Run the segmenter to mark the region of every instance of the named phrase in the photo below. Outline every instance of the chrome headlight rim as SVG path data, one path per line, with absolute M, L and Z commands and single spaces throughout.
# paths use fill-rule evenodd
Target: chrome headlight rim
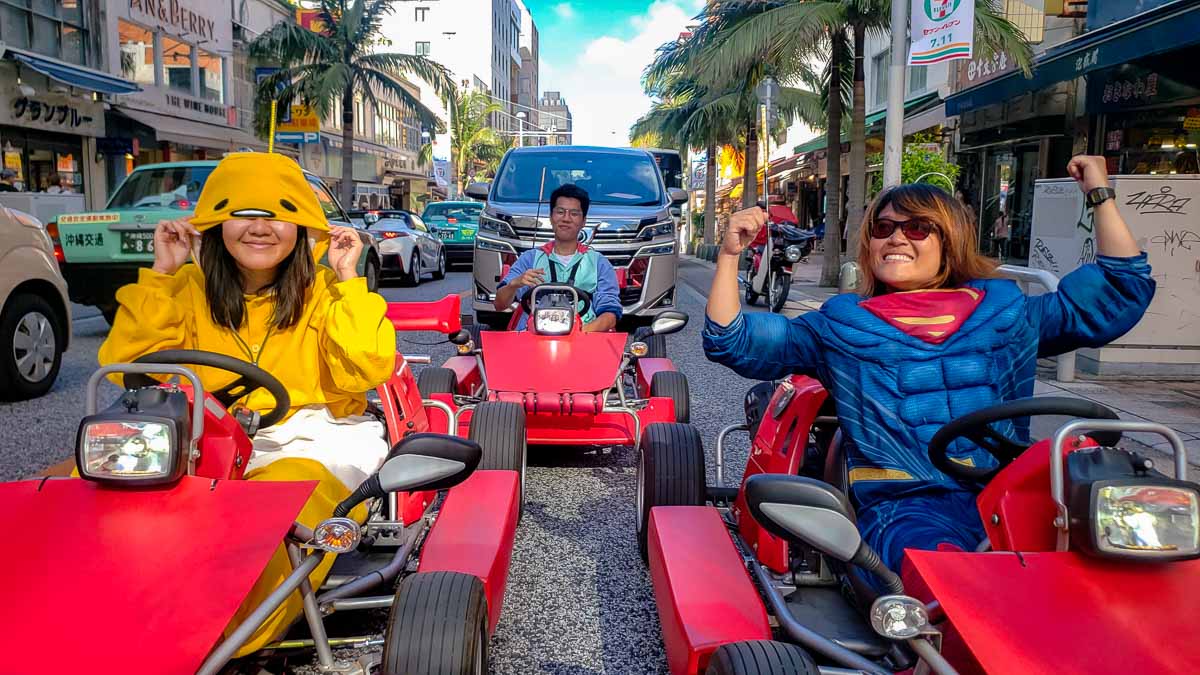
M 1143 478 L 1130 478 L 1103 480 L 1092 483 L 1088 517 L 1090 552 L 1105 558 L 1147 562 L 1171 562 L 1200 558 L 1200 486 L 1187 481 L 1147 476 Z M 1183 535 L 1188 536 L 1186 529 L 1190 529 L 1190 540 L 1186 547 L 1164 543 L 1160 538 L 1163 526 L 1184 528 Z M 1135 497 L 1160 500 L 1153 509 L 1136 509 L 1140 503 Z M 1136 540 L 1124 545 L 1112 541 L 1118 532 L 1126 538 Z M 1172 499 L 1185 501 L 1172 505 Z M 1139 539 L 1145 543 L 1140 545 L 1135 542 Z

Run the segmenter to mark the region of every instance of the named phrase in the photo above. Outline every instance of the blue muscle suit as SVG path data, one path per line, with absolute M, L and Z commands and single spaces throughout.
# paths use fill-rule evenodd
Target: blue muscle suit
M 1140 319 L 1153 297 L 1155 286 L 1144 254 L 1129 258 L 1101 257 L 1063 277 L 1057 292 L 1027 298 L 1013 281 L 994 279 L 972 281 L 967 288 L 982 290 L 982 297 L 960 326 L 936 345 L 908 334 L 864 308 L 864 297 L 844 293 L 828 300 L 820 310 L 792 319 L 769 313 L 740 314 L 726 327 L 707 319 L 703 335 L 706 356 L 748 378 L 769 380 L 795 373 L 815 376 L 832 395 L 844 434 L 853 442 L 847 445 L 851 495 L 864 538 L 893 570 L 899 571 L 904 548 L 933 549 L 944 542 L 972 551 L 985 536 L 974 501 L 979 485 L 962 483 L 938 471 L 928 460 L 927 445 L 937 430 L 952 419 L 995 404 L 1033 396 L 1037 358 L 1107 344 L 1130 330 Z M 996 465 L 992 456 L 961 438 L 950 447 L 949 457 L 981 467 Z M 1028 424 L 998 424 L 996 430 L 1027 441 Z

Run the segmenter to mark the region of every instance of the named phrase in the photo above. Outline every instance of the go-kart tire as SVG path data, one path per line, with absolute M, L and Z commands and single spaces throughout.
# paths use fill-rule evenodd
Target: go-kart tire
M 510 470 L 518 472 L 520 489 L 519 502 L 519 513 L 523 513 L 523 504 L 525 489 L 526 457 L 526 426 L 525 411 L 520 405 L 510 402 L 486 401 L 477 405 L 473 411 L 469 427 L 468 438 L 479 443 L 484 452 L 478 470 Z
M 810 655 L 799 646 L 768 640 L 759 640 L 730 643 L 722 645 L 715 650 L 705 671 L 705 675 L 818 675 L 818 667 Z
M 654 374 L 651 380 L 650 393 L 651 397 L 666 397 L 673 400 L 675 411 L 675 421 L 681 423 L 688 423 L 690 419 L 690 390 L 686 375 L 678 371 L 661 371 Z
M 644 562 L 648 562 L 648 530 L 650 511 L 654 506 L 702 506 L 705 502 L 705 461 L 702 440 L 696 429 L 689 424 L 671 423 L 653 423 L 644 429 L 639 447 L 636 483 L 637 533 L 639 552 Z
M 26 400 L 42 396 L 51 389 L 60 370 L 65 339 L 65 318 L 42 296 L 31 293 L 17 292 L 11 296 L 0 318 L 0 400 Z
M 417 387 L 423 399 L 430 399 L 432 394 L 455 394 L 457 390 L 457 375 L 452 369 L 437 367 L 430 367 L 422 370 L 417 377 Z
M 488 672 L 489 637 L 487 603 L 483 584 L 479 578 L 468 574 L 438 571 L 413 574 L 403 579 L 395 596 L 386 633 L 381 673 L 388 675 L 480 675 Z
M 666 335 L 650 335 L 644 341 L 648 348 L 646 358 L 667 358 L 666 341 Z

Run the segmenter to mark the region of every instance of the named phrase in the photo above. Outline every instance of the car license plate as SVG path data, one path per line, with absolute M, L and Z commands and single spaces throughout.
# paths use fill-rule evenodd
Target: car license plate
M 138 231 L 134 232 L 121 232 L 120 239 L 120 252 L 126 254 L 135 254 L 148 253 L 152 254 L 154 251 L 154 231 Z
M 438 232 L 438 236 L 443 240 L 455 238 L 456 232 L 452 230 L 442 230 Z

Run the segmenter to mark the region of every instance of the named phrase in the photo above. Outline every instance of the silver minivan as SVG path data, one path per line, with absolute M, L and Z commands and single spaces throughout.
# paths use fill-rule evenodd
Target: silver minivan
M 558 186 L 572 182 L 588 192 L 591 205 L 579 239 L 604 255 L 616 268 L 621 301 L 628 324 L 645 324 L 658 313 L 675 308 L 678 258 L 677 231 L 670 209 L 687 201 L 689 195 L 679 188 L 667 189 L 652 154 L 640 149 L 575 146 L 544 146 L 512 149 L 504 156 L 492 183 L 472 183 L 466 191 L 468 196 L 488 202 L 481 215 L 473 253 L 473 304 L 478 322 L 502 329 L 511 313 L 495 311 L 493 305 L 498 281 L 521 253 L 553 239 L 548 198 Z

